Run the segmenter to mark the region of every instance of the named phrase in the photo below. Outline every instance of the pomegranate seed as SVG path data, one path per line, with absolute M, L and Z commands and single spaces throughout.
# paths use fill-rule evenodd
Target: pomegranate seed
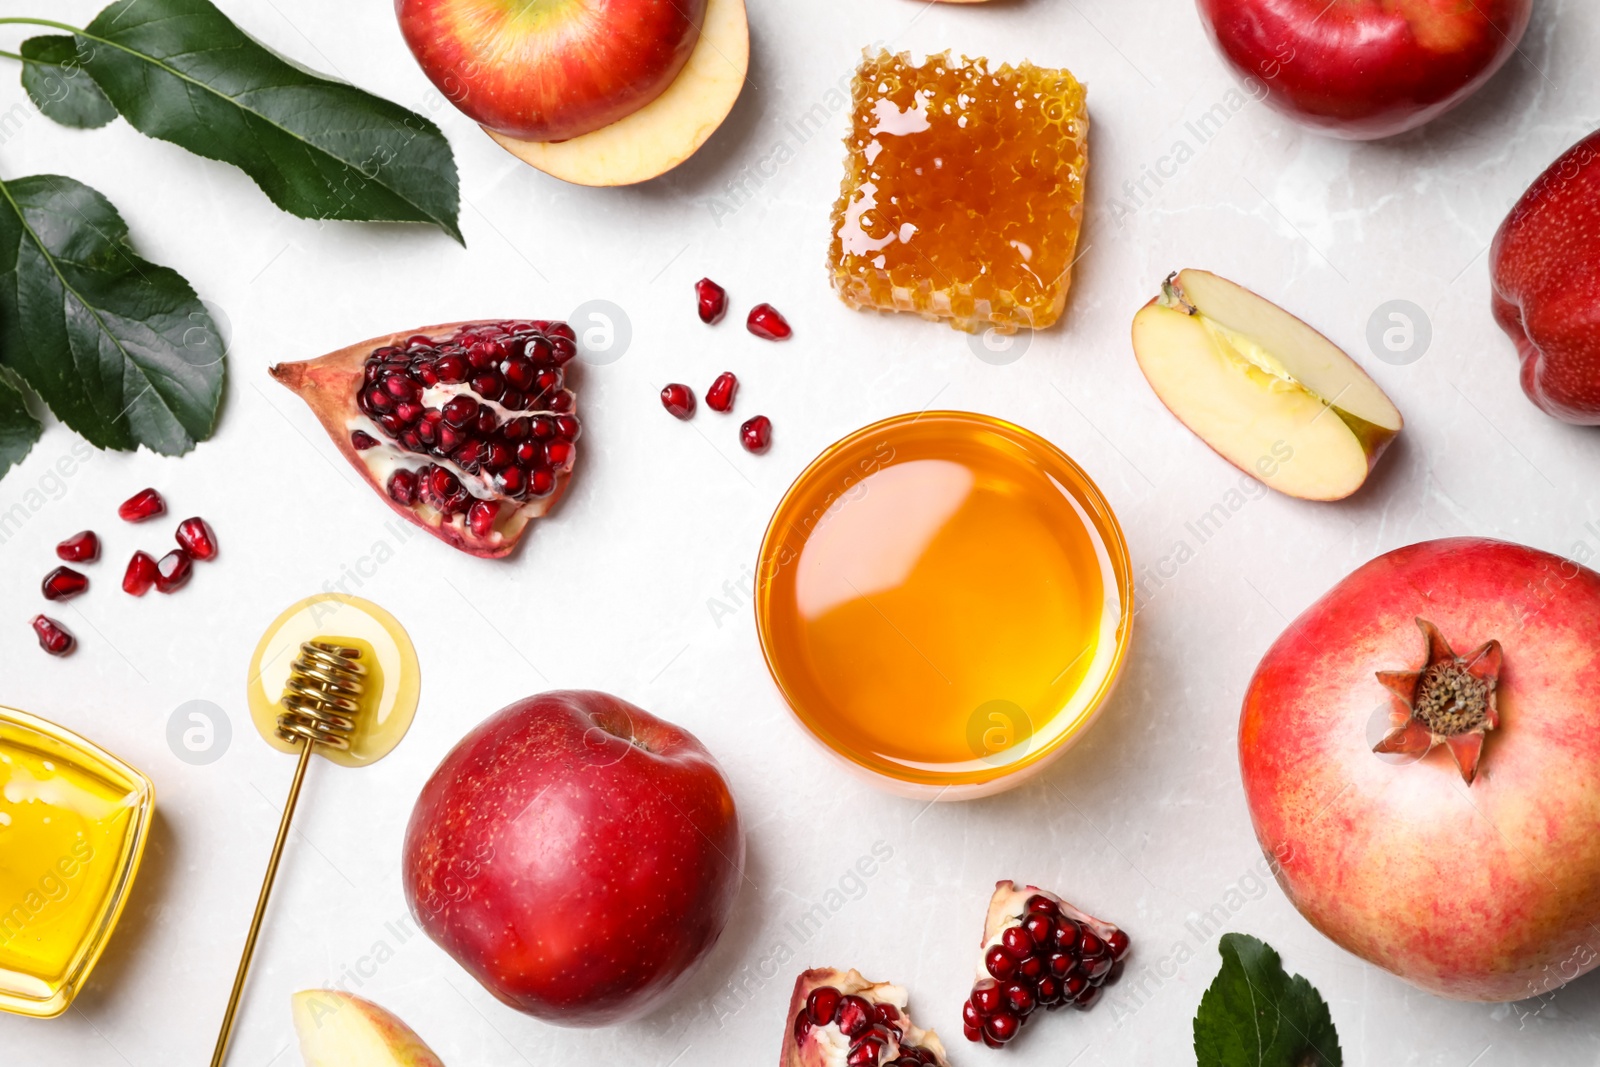
M 539 376 L 537 369 L 533 363 L 525 359 L 513 359 L 507 361 L 502 368 L 502 372 L 508 385 L 517 390 L 526 391 L 531 387 Z
M 1064 995 L 1068 998 L 1074 1000 L 1090 987 L 1087 978 L 1080 974 L 1073 974 L 1064 979 L 1063 983 Z
M 840 999 L 834 1018 L 840 1030 L 846 1037 L 854 1039 L 859 1036 L 871 1025 L 872 1015 L 872 1007 L 865 999 L 854 995 L 847 995 Z
M 1035 954 L 1024 959 L 1018 964 L 1017 973 L 1018 977 L 1030 981 L 1036 981 L 1045 974 L 1045 961 Z
M 32 619 L 32 625 L 41 646 L 47 653 L 56 656 L 64 656 L 72 652 L 76 644 L 75 637 L 57 621 L 41 614 Z
M 1063 985 L 1061 979 L 1051 975 L 1048 975 L 1040 979 L 1036 987 L 1036 993 L 1039 1004 L 1049 1007 L 1053 1007 L 1061 1002 L 1062 998 Z
M 1016 959 L 1020 960 L 1029 956 L 1034 948 L 1033 938 L 1022 926 L 1012 926 L 1004 930 L 1001 936 L 1001 943 L 1007 951 Z
M 1066 952 L 1056 951 L 1048 955 L 1045 962 L 1050 974 L 1059 979 L 1065 979 L 1074 969 L 1077 965 L 1077 960 Z
M 1038 913 L 1053 917 L 1059 914 L 1059 907 L 1053 900 L 1041 895 L 1033 895 L 1026 903 L 1025 910 L 1031 913 Z
M 1074 998 L 1074 1005 L 1081 1010 L 1087 1010 L 1095 1005 L 1103 993 L 1103 986 L 1091 986 Z
M 486 371 L 475 376 L 470 380 L 469 385 L 472 390 L 484 399 L 490 401 L 497 401 L 503 393 L 505 388 L 504 380 L 498 373 L 491 371 Z
M 136 551 L 130 561 L 124 574 L 122 585 L 125 592 L 135 596 L 144 596 L 154 585 L 158 576 L 157 564 L 154 558 L 142 551 Z
M 371 448 L 377 445 L 378 441 L 370 435 L 361 430 L 357 430 L 352 433 L 351 438 L 352 447 L 356 450 L 363 451 Z
M 556 430 L 559 435 L 570 441 L 575 441 L 580 435 L 580 425 L 577 419 L 570 415 L 561 415 L 554 420 Z
M 422 334 L 416 334 L 407 339 L 405 343 L 405 347 L 411 349 L 431 348 L 434 342 L 430 336 Z
M 100 557 L 100 541 L 94 532 L 85 530 L 59 543 L 56 549 L 57 557 L 68 562 L 93 562 Z
M 1062 918 L 1057 921 L 1055 932 L 1056 943 L 1062 948 L 1075 953 L 1077 949 L 1080 934 L 1080 930 L 1077 924 L 1068 919 Z
M 494 481 L 497 491 L 506 496 L 513 497 L 520 497 L 525 493 L 528 487 L 528 480 L 525 471 L 518 467 L 509 467 L 496 473 Z
M 1003 1013 L 998 1013 L 984 1020 L 984 1033 L 998 1042 L 1003 1044 L 1013 1039 L 1017 1034 L 1020 1028 L 1020 1020 L 1017 1016 Z
M 749 331 L 759 337 L 770 340 L 783 340 L 792 336 L 792 329 L 780 312 L 768 303 L 761 303 L 752 308 L 747 319 L 747 327 Z
M 986 1027 L 981 1033 L 981 1039 L 986 1046 L 992 1048 L 998 1048 L 1003 1047 L 1004 1042 L 996 1038 L 992 1037 Z
M 471 505 L 467 514 L 467 524 L 474 534 L 481 538 L 487 538 L 493 529 L 495 519 L 499 510 L 499 503 L 479 500 Z
M 157 572 L 155 583 L 157 591 L 164 594 L 170 594 L 183 587 L 188 581 L 192 573 L 193 561 L 183 549 L 176 549 L 162 557 L 156 564 Z
M 1126 933 L 1119 929 L 1107 937 L 1107 944 L 1114 960 L 1121 960 L 1127 953 L 1131 944 L 1129 937 Z
M 1016 960 L 1002 945 L 994 945 L 987 950 L 985 956 L 985 967 L 988 973 L 1000 980 L 1007 980 L 1014 975 L 1016 968 Z
M 387 491 L 392 500 L 402 505 L 409 506 L 415 503 L 417 494 L 417 480 L 415 474 L 409 470 L 399 469 L 392 473 L 387 484 Z
M 548 443 L 545 447 L 545 455 L 548 463 L 554 467 L 565 467 L 570 465 L 574 450 L 573 445 L 569 442 L 559 438 Z
M 832 1021 L 842 995 L 836 988 L 824 986 L 811 991 L 807 999 L 806 1010 L 813 1024 L 819 1026 L 829 1025 Z
M 395 400 L 405 402 L 415 401 L 420 398 L 421 392 L 420 386 L 410 378 L 404 375 L 396 373 L 390 375 L 384 379 L 384 390 Z
M 58 566 L 45 577 L 42 583 L 42 591 L 45 599 L 52 601 L 68 599 L 80 594 L 88 588 L 89 582 L 86 576 L 68 567 Z
M 477 418 L 480 406 L 474 398 L 463 393 L 452 398 L 441 407 L 442 419 L 448 424 L 458 428 L 466 426 Z
M 1108 975 L 1115 963 L 1111 956 L 1106 955 L 1086 964 L 1086 975 L 1093 984 L 1097 984 Z
M 803 1011 L 796 1015 L 794 1030 L 794 1036 L 797 1043 L 803 1042 L 812 1028 L 813 1024 L 807 1013 Z
M 1078 944 L 1078 951 L 1080 956 L 1085 958 L 1098 956 L 1106 952 L 1106 946 L 1095 934 L 1087 929 L 1083 929 Z
M 731 372 L 723 372 L 714 381 L 708 390 L 705 397 L 707 406 L 718 412 L 726 412 L 731 409 L 738 384 L 737 377 Z
M 176 532 L 176 541 L 193 560 L 206 561 L 214 559 L 218 551 L 215 534 L 210 526 L 199 516 L 182 521 Z
M 672 383 L 663 388 L 660 395 L 662 403 L 668 413 L 681 420 L 688 420 L 694 415 L 696 402 L 693 392 L 684 384 Z
M 452 354 L 440 358 L 435 364 L 435 370 L 441 383 L 452 384 L 458 384 L 465 381 L 468 375 L 469 367 L 467 360 L 460 356 Z
M 1042 946 L 1048 946 L 1053 943 L 1054 929 L 1055 924 L 1050 916 L 1037 912 L 1029 915 L 1024 921 L 1022 927 L 1030 936 L 1035 945 Z
M 547 467 L 538 467 L 529 472 L 529 494 L 538 497 L 546 496 L 555 488 L 555 477 L 553 471 Z
M 152 488 L 146 488 L 128 499 L 119 506 L 118 513 L 121 518 L 130 522 L 141 522 L 165 512 L 165 502 L 158 492 Z
M 998 1011 L 1001 1003 L 1000 990 L 997 983 L 989 980 L 983 980 L 976 984 L 970 998 L 979 1015 L 986 1017 Z
M 740 426 L 740 441 L 745 450 L 754 454 L 761 454 L 767 451 L 770 446 L 772 425 L 770 419 L 762 415 L 756 415 Z
M 981 1031 L 978 1027 L 964 1024 L 963 1029 L 964 1034 L 969 1041 L 974 1042 L 978 1042 L 982 1036 Z
M 1020 982 L 1012 982 L 1002 988 L 1002 1000 L 1010 1013 L 1020 1018 L 1025 1017 L 1033 1011 L 1037 1005 L 1037 1000 L 1032 989 Z
M 723 318 L 727 310 L 728 303 L 725 289 L 707 277 L 703 278 L 695 284 L 697 297 L 698 314 L 702 322 L 709 324 L 715 324 Z
M 964 1029 L 975 1030 L 982 1025 L 982 1016 L 970 1000 L 963 1004 L 962 1014 Z

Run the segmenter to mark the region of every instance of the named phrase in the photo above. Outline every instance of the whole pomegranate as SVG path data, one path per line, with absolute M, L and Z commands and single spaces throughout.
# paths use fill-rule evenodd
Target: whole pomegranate
M 1293 622 L 1260 662 L 1243 704 L 1239 741 L 1243 782 L 1256 833 L 1291 901 L 1315 927 L 1346 949 L 1432 993 L 1463 1000 L 1510 1001 L 1543 994 L 1596 966 L 1600 952 L 1600 574 L 1543 551 L 1498 541 L 1463 538 L 1422 543 L 1381 555 L 1346 578 Z

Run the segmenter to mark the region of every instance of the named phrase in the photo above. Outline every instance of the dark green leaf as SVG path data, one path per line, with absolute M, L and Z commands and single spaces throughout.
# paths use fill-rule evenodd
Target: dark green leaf
M 123 116 L 141 132 L 243 169 L 280 208 L 304 218 L 434 223 L 461 241 L 457 221 L 459 198 L 454 157 L 440 130 L 426 118 L 347 84 L 322 78 L 283 59 L 246 35 L 208 0 L 118 0 L 99 14 L 78 36 L 80 60 Z
M 1342 1067 L 1342 1056 L 1329 1009 L 1316 990 L 1304 977 L 1286 975 L 1277 952 L 1256 938 L 1232 933 L 1223 936 L 1219 949 L 1224 965 L 1203 997 L 1194 1021 L 1194 1044 L 1199 1067 Z
M 63 422 L 99 447 L 127 450 L 143 445 L 163 454 L 182 454 L 212 433 L 221 397 L 224 371 L 220 334 L 192 288 L 178 273 L 140 259 L 129 246 L 127 226 L 115 209 L 99 192 L 70 178 L 42 175 L 0 182 L 0 363 L 21 377 Z
M 22 396 L 4 377 L 0 375 L 0 477 L 25 457 L 39 438 L 42 428 L 27 409 Z
M 93 128 L 106 125 L 116 118 L 117 111 L 79 62 L 74 37 L 49 35 L 31 38 L 22 43 L 20 53 L 24 58 L 22 85 L 40 112 L 62 125 L 79 128 Z

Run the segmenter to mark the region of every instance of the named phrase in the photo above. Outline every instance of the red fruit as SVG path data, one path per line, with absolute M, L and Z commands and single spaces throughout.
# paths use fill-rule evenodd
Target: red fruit
M 858 972 L 822 968 L 805 971 L 797 978 L 786 1021 L 784 1042 L 780 1052 L 780 1067 L 851 1067 L 864 1064 L 879 1067 L 916 1067 L 920 1065 L 948 1066 L 945 1050 L 937 1034 L 915 1026 L 907 1009 L 907 991 L 889 983 L 871 983 Z
M 661 401 L 665 409 L 675 417 L 681 420 L 687 420 L 693 416 L 696 406 L 695 396 L 687 385 L 672 383 L 662 389 L 660 395 Z
M 57 656 L 64 656 L 70 654 L 76 646 L 76 641 L 73 635 L 58 622 L 41 614 L 32 619 L 32 625 L 41 646 L 47 653 Z
M 422 790 L 409 822 L 403 853 L 403 883 L 411 910 L 426 933 L 503 1003 L 542 1019 L 568 1026 L 606 1026 L 649 1013 L 679 989 L 717 940 L 728 919 L 742 879 L 744 841 L 735 804 L 718 764 L 691 734 L 621 700 L 599 692 L 564 691 L 531 697 L 503 709 L 469 732 L 442 761 Z
M 1017 965 L 1016 958 L 1001 945 L 997 944 L 989 947 L 986 951 L 984 963 L 987 973 L 997 979 L 1003 981 L 1012 977 L 1015 973 Z
M 770 448 L 772 425 L 770 419 L 762 415 L 756 415 L 740 426 L 740 441 L 746 451 L 756 454 L 762 454 Z
M 52 601 L 68 599 L 78 595 L 88 588 L 89 582 L 86 576 L 68 567 L 58 566 L 45 577 L 42 583 L 42 592 L 45 599 Z
M 1336 136 L 1358 139 L 1385 137 L 1415 128 L 1452 108 L 1476 91 L 1512 55 L 1528 24 L 1533 0 L 1473 0 L 1463 3 L 1441 3 L 1436 0 L 1387 0 L 1383 2 L 1331 3 L 1327 0 L 1199 0 L 1199 9 L 1208 33 L 1253 94 L 1264 94 L 1267 104 L 1300 122 Z
M 714 381 L 706 393 L 707 406 L 718 412 L 728 412 L 733 405 L 739 381 L 732 372 L 723 372 Z
M 1527 190 L 1499 228 L 1490 253 L 1494 313 L 1498 323 L 1516 345 L 1521 361 L 1521 384 L 1528 397 L 1545 412 L 1566 422 L 1600 425 L 1600 285 L 1592 266 L 1600 257 L 1600 131 L 1596 131 L 1564 154 Z
M 119 505 L 118 514 L 124 520 L 137 523 L 165 513 L 165 502 L 159 493 L 153 488 L 145 488 Z
M 215 535 L 210 526 L 202 518 L 195 517 L 182 521 L 176 532 L 176 541 L 193 560 L 208 561 L 214 559 L 218 552 Z
M 571 443 L 580 431 L 561 367 L 576 352 L 570 328 L 561 323 L 501 320 L 455 323 L 371 339 L 307 362 L 279 364 L 269 372 L 308 403 L 345 457 L 399 514 L 452 546 L 479 557 L 500 558 L 511 554 L 532 520 L 546 514 L 565 489 L 570 476 Z M 554 468 L 541 456 L 521 460 L 515 444 L 527 436 L 530 424 L 549 428 L 547 441 L 562 440 L 570 461 Z M 464 497 L 426 493 L 425 481 L 436 469 L 451 474 Z M 509 451 L 524 473 L 508 477 L 491 460 Z M 485 521 L 471 522 L 474 502 L 495 505 L 492 520 Z M 548 387 L 536 394 L 520 390 L 529 376 Z
M 695 284 L 699 316 L 702 322 L 709 324 L 715 324 L 723 318 L 727 310 L 728 304 L 725 289 L 708 278 L 703 278 Z
M 1257 835 L 1287 896 L 1315 927 L 1350 951 L 1433 993 L 1458 999 L 1502 1002 L 1544 994 L 1593 968 L 1600 958 L 1571 948 L 1587 942 L 1600 915 L 1600 736 L 1592 726 L 1600 692 L 1600 575 L 1566 558 L 1513 544 L 1471 537 L 1421 543 L 1384 554 L 1349 575 L 1302 614 L 1265 654 L 1244 697 L 1238 747 L 1245 791 Z
M 986 1019 L 983 1028 L 984 1035 L 998 1044 L 1004 1044 L 1015 1038 L 1020 1029 L 1022 1020 L 1018 1016 L 1006 1014 L 1002 1012 Z
M 135 596 L 144 596 L 155 584 L 159 573 L 156 560 L 143 551 L 136 551 L 126 568 L 122 583 L 124 591 Z
M 57 557 L 68 562 L 95 562 L 99 557 L 101 548 L 99 538 L 94 532 L 85 530 L 59 543 L 56 549 Z
M 747 327 L 749 331 L 759 337 L 770 340 L 783 340 L 792 336 L 792 329 L 783 316 L 771 304 L 764 303 L 754 306 L 747 317 Z
M 173 593 L 187 584 L 192 574 L 193 561 L 183 549 L 176 549 L 162 557 L 156 564 L 155 586 L 158 592 L 165 594 Z

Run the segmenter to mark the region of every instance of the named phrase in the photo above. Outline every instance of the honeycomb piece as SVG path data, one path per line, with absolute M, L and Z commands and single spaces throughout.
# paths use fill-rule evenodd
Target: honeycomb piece
M 1088 123 L 1085 90 L 1070 72 L 1024 64 L 991 70 L 986 59 L 952 61 L 947 52 L 914 65 L 909 54 L 866 54 L 854 80 L 852 129 L 847 141 L 846 173 L 833 214 L 829 266 L 835 288 L 850 307 L 915 312 L 971 333 L 989 327 L 1004 333 L 1049 327 L 1062 313 L 1083 215 Z

